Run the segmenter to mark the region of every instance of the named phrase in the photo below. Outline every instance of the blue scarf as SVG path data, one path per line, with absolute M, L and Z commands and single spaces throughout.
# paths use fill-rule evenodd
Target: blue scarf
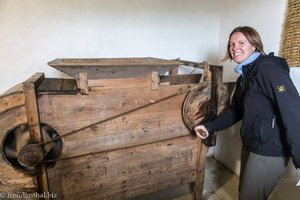
M 243 74 L 242 68 L 243 66 L 251 63 L 255 60 L 256 60 L 256 59 L 260 54 L 260 52 L 255 52 L 253 53 L 245 60 L 241 63 L 236 66 L 234 70 L 235 72 L 241 75 Z

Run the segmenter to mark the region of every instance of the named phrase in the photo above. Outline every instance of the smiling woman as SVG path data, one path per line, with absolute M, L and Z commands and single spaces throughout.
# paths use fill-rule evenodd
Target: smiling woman
M 283 58 L 277 57 L 272 54 L 265 55 L 261 40 L 256 30 L 248 26 L 234 28 L 229 37 L 227 49 L 228 57 L 237 63 L 236 72 L 240 74 L 236 83 L 236 87 L 232 102 L 226 111 L 213 120 L 203 124 L 198 125 L 194 129 L 196 133 L 200 138 L 205 139 L 200 133 L 202 131 L 211 134 L 215 131 L 221 130 L 229 127 L 241 120 L 243 120 L 242 126 L 240 131 L 243 144 L 241 163 L 239 194 L 239 200 L 266 200 L 277 183 L 281 175 L 286 168 L 289 157 L 292 157 L 296 168 L 300 168 L 300 139 L 298 135 L 300 120 L 300 113 L 296 108 L 300 108 L 300 98 L 298 93 L 291 80 L 287 63 Z

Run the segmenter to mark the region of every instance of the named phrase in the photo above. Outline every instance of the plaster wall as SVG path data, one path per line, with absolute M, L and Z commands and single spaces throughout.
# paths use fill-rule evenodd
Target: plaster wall
M 53 0 L 49 1 L 43 0 L 0 0 L 0 94 L 16 84 L 24 81 L 37 72 L 44 72 L 47 77 L 62 77 L 61 73 L 47 65 L 47 62 L 57 58 L 90 58 L 133 57 L 153 57 L 169 59 L 179 58 L 198 62 L 207 61 L 214 64 L 218 58 L 220 9 L 219 0 L 202 1 L 192 0 L 115 0 L 111 1 L 105 0 Z

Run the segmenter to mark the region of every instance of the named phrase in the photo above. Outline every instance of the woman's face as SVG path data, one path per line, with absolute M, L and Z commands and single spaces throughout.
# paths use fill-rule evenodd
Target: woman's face
M 244 35 L 240 32 L 236 32 L 232 34 L 230 38 L 230 53 L 232 58 L 235 62 L 239 64 L 243 62 L 245 60 L 254 52 L 256 48 L 251 44 L 250 43 Z

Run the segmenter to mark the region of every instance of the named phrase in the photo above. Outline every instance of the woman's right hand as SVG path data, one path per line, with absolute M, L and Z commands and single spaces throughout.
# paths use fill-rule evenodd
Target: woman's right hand
M 194 132 L 195 130 L 196 135 L 202 139 L 206 139 L 209 135 L 209 134 L 205 126 L 201 125 L 197 125 L 199 126 L 194 127 Z

